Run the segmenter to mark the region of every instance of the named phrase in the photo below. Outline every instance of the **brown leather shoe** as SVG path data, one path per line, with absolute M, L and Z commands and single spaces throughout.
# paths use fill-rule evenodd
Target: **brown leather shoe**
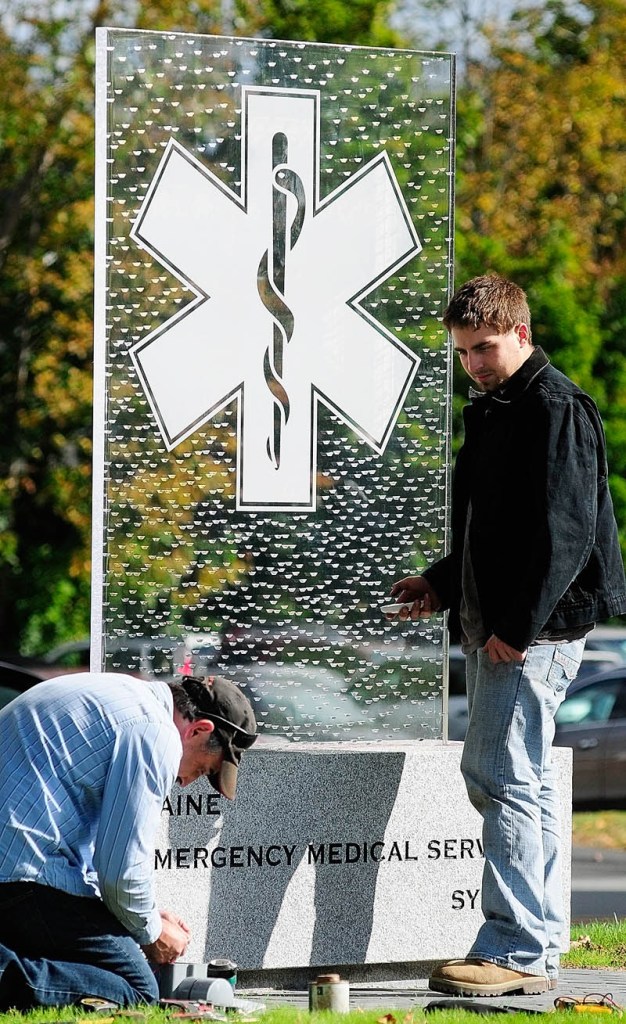
M 434 970 L 429 980 L 429 986 L 431 990 L 467 996 L 498 996 L 506 994 L 540 994 L 548 991 L 549 983 L 547 977 L 527 974 L 499 966 L 487 961 L 468 958 L 444 963 Z

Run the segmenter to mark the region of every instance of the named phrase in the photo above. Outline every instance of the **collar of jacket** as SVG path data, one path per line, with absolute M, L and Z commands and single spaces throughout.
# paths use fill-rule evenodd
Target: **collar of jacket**
M 470 387 L 469 394 L 470 399 L 488 400 L 502 404 L 509 404 L 521 396 L 527 389 L 537 376 L 550 362 L 541 347 L 536 347 L 531 354 L 514 374 L 494 392 L 480 392 Z

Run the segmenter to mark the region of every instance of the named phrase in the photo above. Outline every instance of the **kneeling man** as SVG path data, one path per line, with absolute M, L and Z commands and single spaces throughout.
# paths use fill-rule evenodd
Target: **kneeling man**
M 250 703 L 233 682 L 219 678 L 182 677 L 174 682 L 148 681 L 113 673 L 85 673 L 60 677 L 37 684 L 0 711 L 0 1009 L 71 1004 L 85 996 L 98 996 L 126 1006 L 159 999 L 154 968 L 183 956 L 190 938 L 188 926 L 176 915 L 156 907 L 153 879 L 154 848 L 163 803 L 175 781 L 185 787 L 204 774 L 223 796 L 234 799 L 240 755 L 256 740 L 256 723 Z

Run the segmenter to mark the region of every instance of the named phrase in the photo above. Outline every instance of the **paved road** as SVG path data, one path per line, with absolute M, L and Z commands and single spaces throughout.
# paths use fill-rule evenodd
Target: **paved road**
M 589 920 L 613 920 L 615 916 L 620 919 L 626 918 L 626 852 L 618 851 L 604 851 L 593 849 L 574 847 L 572 861 L 572 894 L 571 913 L 573 922 L 583 922 Z

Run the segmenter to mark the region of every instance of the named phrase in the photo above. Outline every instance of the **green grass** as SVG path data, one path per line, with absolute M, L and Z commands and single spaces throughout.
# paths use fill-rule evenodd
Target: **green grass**
M 569 952 L 562 956 L 561 963 L 562 967 L 579 968 L 602 968 L 616 970 L 626 970 L 626 920 L 588 922 L 572 926 L 571 933 L 572 946 Z
M 579 846 L 596 847 L 606 849 L 626 850 L 626 811 L 608 810 L 607 811 L 577 812 L 573 814 L 573 844 Z
M 260 1024 L 415 1024 L 427 1022 L 445 1021 L 445 1024 L 477 1024 L 484 1016 L 461 1009 L 444 1010 L 425 1013 L 423 1007 L 397 1009 L 391 1008 L 361 1010 L 357 1007 L 348 1014 L 338 1014 L 327 1011 L 312 1013 L 302 1009 L 282 1006 L 268 1011 L 254 1018 Z M 79 1021 L 94 1024 L 111 1019 L 97 1014 L 81 1014 L 67 1008 L 58 1010 L 34 1010 L 24 1014 L 15 1012 L 0 1014 L 0 1024 L 58 1024 L 62 1021 L 72 1022 Z M 145 1012 L 141 1019 L 120 1015 L 113 1019 L 120 1024 L 165 1024 L 170 1021 L 174 1024 L 181 1023 L 161 1010 L 153 1009 Z M 550 1024 L 572 1024 L 572 1011 L 550 1011 Z M 506 1015 L 515 1024 L 529 1024 L 536 1019 L 536 1014 L 520 1012 Z M 252 1018 L 232 1016 L 233 1023 L 253 1020 Z M 433 1000 L 438 997 L 433 992 Z

